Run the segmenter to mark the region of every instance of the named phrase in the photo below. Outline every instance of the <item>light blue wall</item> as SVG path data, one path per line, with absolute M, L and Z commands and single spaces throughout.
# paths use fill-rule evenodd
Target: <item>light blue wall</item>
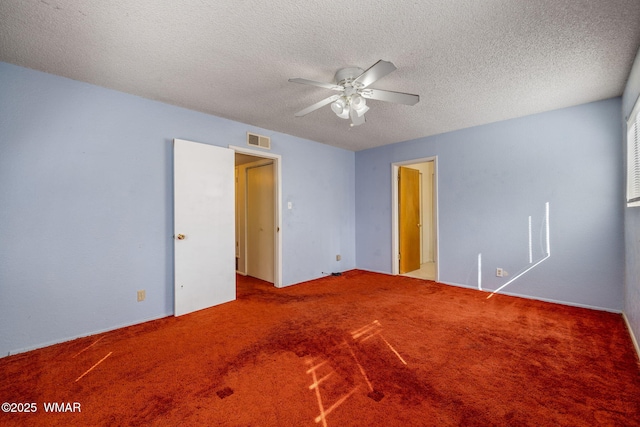
M 632 329 L 636 342 L 640 342 L 640 207 L 625 208 L 625 261 L 626 259 L 625 270 L 624 311 Z M 636 101 L 640 95 L 640 50 L 633 65 L 622 99 L 623 103 L 622 112 L 624 120 L 624 138 L 625 142 L 623 151 L 626 155 L 626 119 L 630 114 Z
M 549 202 L 551 257 L 505 288 L 502 292 L 541 299 L 612 310 L 622 310 L 624 258 L 623 230 L 621 129 L 620 125 L 621 101 L 617 98 L 362 151 L 356 153 L 356 244 L 357 266 L 362 269 L 391 273 L 391 163 L 437 155 L 438 168 L 439 240 L 440 282 L 476 288 L 478 284 L 478 253 L 482 254 L 482 285 L 484 290 L 495 290 L 529 266 L 528 243 L 528 217 L 532 216 L 534 262 L 544 257 L 544 219 L 545 203 Z M 497 266 L 506 269 L 511 276 L 502 279 L 495 276 Z
M 282 221 L 283 285 L 288 285 L 319 277 L 323 273 L 355 268 L 355 189 L 354 153 L 263 129 L 0 62 L 0 356 L 167 315 L 173 314 L 172 138 L 179 138 L 223 146 L 245 146 L 246 130 L 272 137 L 272 153 L 282 155 Z M 136 303 L 136 290 L 146 289 L 147 300 Z M 293 210 L 285 209 L 289 200 L 295 205 Z M 335 254 L 343 255 L 338 263 Z
M 246 130 L 272 136 L 273 152 L 282 156 L 282 190 L 283 284 L 288 285 L 319 277 L 322 273 L 357 268 L 391 272 L 391 162 L 434 156 L 439 160 L 440 280 L 447 283 L 477 287 L 477 253 L 483 253 L 483 288 L 495 289 L 508 280 L 494 277 L 495 267 L 503 267 L 513 276 L 527 266 L 527 216 L 534 217 L 534 257 L 541 258 L 544 244 L 540 236 L 545 201 L 550 203 L 551 257 L 503 290 L 507 293 L 614 310 L 623 308 L 623 272 L 627 272 L 624 309 L 636 331 L 640 329 L 639 209 L 623 209 L 621 100 L 614 99 L 353 153 L 298 138 L 7 64 L 0 62 L 0 356 L 171 314 L 173 309 L 172 150 L 171 139 L 180 138 L 224 146 L 244 146 Z M 636 64 L 623 98 L 625 111 L 640 91 L 640 67 Z M 147 300 L 138 304 L 135 298 L 137 289 L 147 289 Z M 623 214 L 626 214 L 626 270 L 623 253 Z

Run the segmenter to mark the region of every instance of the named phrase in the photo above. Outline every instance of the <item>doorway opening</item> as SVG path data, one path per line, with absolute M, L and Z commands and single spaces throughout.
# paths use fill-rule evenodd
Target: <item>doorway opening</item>
M 400 274 L 423 279 L 437 281 L 439 277 L 438 271 L 437 182 L 437 157 L 430 157 L 402 162 L 392 163 L 392 274 L 396 275 Z
M 246 148 L 229 146 L 235 151 L 235 178 L 236 198 L 235 213 L 236 217 L 235 246 L 236 273 L 254 277 L 273 284 L 277 287 L 281 287 L 281 249 L 280 226 L 280 156 Z

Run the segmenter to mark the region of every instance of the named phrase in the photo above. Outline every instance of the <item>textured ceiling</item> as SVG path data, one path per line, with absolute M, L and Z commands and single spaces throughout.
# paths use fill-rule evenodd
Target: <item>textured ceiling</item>
M 262 2 L 243 0 L 189 0 L 160 2 L 156 0 L 1 0 L 0 5 L 0 60 L 195 110 L 354 151 L 617 96 L 621 94 L 634 57 L 640 45 L 640 0 L 488 0 L 482 1 L 440 0 L 395 2 L 387 0 L 348 1 L 322 0 L 311 2 L 276 0 Z M 393 62 L 399 68 L 370 87 L 419 94 L 422 100 L 414 107 L 370 100 L 366 124 L 351 128 L 348 121 L 336 117 L 328 106 L 297 119 L 294 113 L 333 94 L 330 90 L 287 82 L 294 76 L 331 83 L 337 70 L 351 65 L 366 69 L 380 59 Z

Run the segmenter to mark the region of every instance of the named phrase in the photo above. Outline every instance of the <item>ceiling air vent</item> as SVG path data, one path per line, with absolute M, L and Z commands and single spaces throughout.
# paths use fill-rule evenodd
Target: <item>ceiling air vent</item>
M 270 149 L 270 138 L 268 137 L 247 132 L 247 141 L 248 145 L 261 148 Z

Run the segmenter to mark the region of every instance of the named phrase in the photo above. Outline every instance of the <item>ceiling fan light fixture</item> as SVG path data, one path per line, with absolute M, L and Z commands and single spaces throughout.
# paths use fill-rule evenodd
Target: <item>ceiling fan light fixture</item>
M 336 115 L 339 115 L 337 116 L 343 119 L 348 119 L 350 117 L 349 114 L 349 109 L 347 108 L 345 108 L 342 113 Z
M 353 108 L 354 111 L 357 115 L 359 117 L 363 116 L 369 109 L 371 107 L 365 106 L 360 108 L 360 109 Z
M 346 102 L 343 98 L 339 98 L 339 99 L 332 103 L 331 106 L 332 111 L 337 114 L 341 114 L 344 110 L 346 106 Z
M 365 108 L 366 106 L 366 102 L 364 98 L 359 95 L 355 95 L 351 97 L 350 105 L 357 111 L 359 111 Z
M 339 99 L 332 103 L 331 106 L 332 111 L 339 117 L 344 118 L 348 118 L 349 116 L 349 110 L 347 107 L 347 103 L 344 98 L 339 98 Z

